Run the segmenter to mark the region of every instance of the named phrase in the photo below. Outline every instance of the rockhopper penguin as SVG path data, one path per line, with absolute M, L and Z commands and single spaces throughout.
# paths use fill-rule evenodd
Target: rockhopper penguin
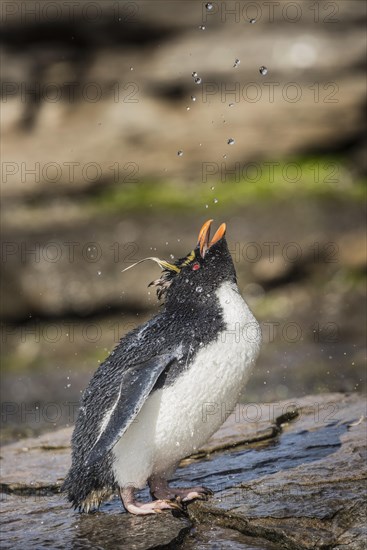
M 156 259 L 163 269 L 161 277 L 152 283 L 157 287 L 158 298 L 165 297 L 165 302 L 159 313 L 149 321 L 127 334 L 96 371 L 84 393 L 72 440 L 72 465 L 63 486 L 75 508 L 88 513 L 118 491 L 125 509 L 134 514 L 152 514 L 164 509 L 177 508 L 183 502 L 205 497 L 210 492 L 203 487 L 181 488 L 170 488 L 168 481 L 180 460 L 199 448 L 224 422 L 222 414 L 206 414 L 209 406 L 214 404 L 229 411 L 234 407 L 245 384 L 259 351 L 261 340 L 260 327 L 238 291 L 234 266 L 225 238 L 226 225 L 222 224 L 210 241 L 211 219 L 202 226 L 196 248 L 184 258 L 172 263 Z M 154 500 L 147 503 L 138 502 L 134 496 L 135 491 L 144 487 L 148 483 Z

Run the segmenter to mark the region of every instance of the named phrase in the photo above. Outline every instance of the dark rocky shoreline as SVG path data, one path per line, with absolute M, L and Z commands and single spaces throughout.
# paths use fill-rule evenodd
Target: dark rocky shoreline
M 182 461 L 175 475 L 174 484 L 203 483 L 215 492 L 209 501 L 190 503 L 184 515 L 173 517 L 170 512 L 147 518 L 137 518 L 124 513 L 117 498 L 103 505 L 100 511 L 91 515 L 80 515 L 72 511 L 59 493 L 59 489 L 70 462 L 70 428 L 5 446 L 2 451 L 2 548 L 20 549 L 25 546 L 41 548 L 112 548 L 142 549 L 182 547 L 186 549 L 222 548 L 310 550 L 321 548 L 340 550 L 361 550 L 365 547 L 366 531 L 364 491 L 367 477 L 366 462 L 366 409 L 364 395 L 324 394 L 275 403 L 238 405 L 236 411 L 229 416 L 224 425 L 197 454 Z M 148 498 L 145 490 L 141 498 Z

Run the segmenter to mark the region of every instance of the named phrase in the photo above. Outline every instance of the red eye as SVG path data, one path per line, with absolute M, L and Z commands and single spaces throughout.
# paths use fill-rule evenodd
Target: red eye
M 192 267 L 192 270 L 195 271 L 199 269 L 200 269 L 200 264 L 197 262 L 195 262 Z

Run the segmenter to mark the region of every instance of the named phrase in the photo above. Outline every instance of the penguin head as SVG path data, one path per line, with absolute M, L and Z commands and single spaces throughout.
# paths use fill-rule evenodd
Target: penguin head
M 209 300 L 212 294 L 225 281 L 236 283 L 236 274 L 232 258 L 229 251 L 225 236 L 226 230 L 226 224 L 222 223 L 212 238 L 210 240 L 210 232 L 212 220 L 208 220 L 201 228 L 196 247 L 186 256 L 171 264 L 165 262 L 161 277 L 149 284 L 157 287 L 157 295 L 160 300 L 164 295 L 166 307 L 172 303 L 201 302 Z

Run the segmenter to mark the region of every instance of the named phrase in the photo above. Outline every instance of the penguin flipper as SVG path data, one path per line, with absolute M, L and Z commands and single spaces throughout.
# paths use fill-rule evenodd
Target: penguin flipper
M 106 414 L 101 426 L 100 433 L 94 446 L 93 446 L 85 464 L 87 466 L 91 466 L 97 461 L 101 459 L 110 451 L 125 432 L 138 414 L 149 395 L 162 372 L 178 359 L 178 356 L 174 354 L 163 354 L 150 358 L 149 360 L 133 365 L 123 373 L 121 384 L 117 396 L 116 400 L 110 409 Z

